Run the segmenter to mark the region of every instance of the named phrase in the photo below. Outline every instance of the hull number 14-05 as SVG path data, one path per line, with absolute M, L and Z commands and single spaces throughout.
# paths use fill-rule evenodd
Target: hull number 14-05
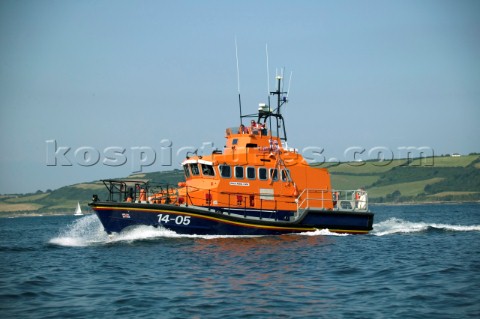
M 188 216 L 178 215 L 174 217 L 170 218 L 170 215 L 166 214 L 167 215 L 161 214 L 159 214 L 158 217 L 158 222 L 160 223 L 164 223 L 175 222 L 175 224 L 180 225 L 189 225 L 191 221 L 191 219 L 190 221 L 191 216 Z

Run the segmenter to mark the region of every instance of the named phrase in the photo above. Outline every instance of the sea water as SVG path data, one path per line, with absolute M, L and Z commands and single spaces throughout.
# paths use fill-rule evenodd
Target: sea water
M 95 215 L 79 217 L 67 216 L 0 218 L 0 318 L 313 318 L 480 318 L 480 204 L 457 204 L 452 205 L 371 206 L 375 214 L 374 229 L 369 235 L 353 235 L 335 234 L 325 230 L 293 235 L 253 237 L 237 236 L 185 236 L 161 228 L 139 227 L 108 237 Z

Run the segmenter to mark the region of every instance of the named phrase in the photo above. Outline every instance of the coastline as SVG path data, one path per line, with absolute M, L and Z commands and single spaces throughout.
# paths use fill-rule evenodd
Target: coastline
M 32 217 L 41 217 L 60 216 L 74 216 L 74 212 L 47 212 L 49 211 L 41 212 L 36 211 L 34 212 L 0 212 L 0 218 L 11 218 Z M 83 217 L 84 216 L 87 216 L 92 214 L 90 213 L 84 213 Z
M 473 200 L 469 201 L 467 200 L 465 201 L 433 201 L 415 202 L 411 201 L 405 202 L 399 202 L 377 203 L 369 203 L 369 206 L 404 206 L 425 205 L 451 205 L 472 204 L 480 204 L 480 200 Z

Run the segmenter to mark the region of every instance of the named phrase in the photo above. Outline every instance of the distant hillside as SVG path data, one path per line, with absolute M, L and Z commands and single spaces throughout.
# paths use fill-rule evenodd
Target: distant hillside
M 93 194 L 97 194 L 101 198 L 106 198 L 108 193 L 102 181 L 95 181 L 67 186 L 48 192 L 38 192 L 34 194 L 16 195 L 6 195 L 0 196 L 0 214 L 13 212 L 17 215 L 22 214 L 31 214 L 32 212 L 45 213 L 55 213 L 53 212 L 64 213 L 73 212 L 78 202 L 80 203 L 82 210 L 88 212 L 89 210 L 88 204 L 91 199 Z M 129 178 L 136 179 L 147 179 L 154 183 L 166 183 L 175 185 L 183 179 L 183 171 L 177 170 L 172 171 L 138 174 L 129 176 Z
M 379 203 L 394 202 L 420 202 L 443 201 L 469 201 L 480 200 L 480 155 L 474 155 L 455 157 L 447 156 L 423 159 L 417 159 L 409 162 L 405 160 L 396 160 L 382 167 L 380 162 L 369 161 L 365 162 L 360 166 L 356 163 L 344 163 L 329 168 L 332 178 L 332 187 L 339 189 L 348 189 L 365 188 L 369 193 L 370 201 Z
M 480 200 L 480 154 L 457 157 L 445 156 L 412 161 L 402 160 L 395 160 L 387 165 L 374 161 L 342 163 L 338 165 L 329 164 L 320 166 L 328 168 L 331 173 L 332 187 L 336 189 L 354 189 L 363 188 L 368 191 L 370 202 L 381 203 L 457 201 L 473 201 Z M 95 181 L 67 186 L 48 192 L 38 192 L 34 194 L 12 195 L 0 195 L 0 214 L 30 214 L 34 212 L 39 213 L 64 213 L 73 212 L 79 200 L 83 211 L 88 211 L 88 204 L 93 194 L 97 194 L 100 198 L 106 198 L 107 194 L 106 189 L 101 181 Z M 132 175 L 128 178 L 147 179 L 154 183 L 167 183 L 175 185 L 183 179 L 183 171 L 177 170 Z

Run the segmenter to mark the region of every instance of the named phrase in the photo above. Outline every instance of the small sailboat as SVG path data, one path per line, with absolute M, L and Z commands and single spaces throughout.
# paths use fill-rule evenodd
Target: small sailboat
M 77 206 L 75 210 L 74 216 L 83 216 L 84 214 L 82 212 L 79 202 L 77 202 Z

